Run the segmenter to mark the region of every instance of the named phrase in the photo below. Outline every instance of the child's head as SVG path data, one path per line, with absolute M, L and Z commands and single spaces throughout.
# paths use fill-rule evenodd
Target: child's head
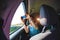
M 39 17 L 37 13 L 31 13 L 30 15 L 31 19 L 36 26 L 39 24 L 40 24 L 37 20 L 38 16 Z

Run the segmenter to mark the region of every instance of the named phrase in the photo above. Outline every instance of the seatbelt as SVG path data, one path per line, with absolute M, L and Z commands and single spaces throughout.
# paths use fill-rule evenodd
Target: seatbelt
M 45 25 L 42 30 L 42 34 L 43 33 L 46 27 Z

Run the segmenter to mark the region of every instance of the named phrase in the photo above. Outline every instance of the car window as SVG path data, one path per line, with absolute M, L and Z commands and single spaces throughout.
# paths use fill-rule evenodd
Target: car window
M 20 17 L 24 15 L 25 15 L 25 6 L 23 2 L 21 2 L 16 11 L 12 19 L 10 27 L 10 33 L 8 34 L 11 34 L 18 30 L 20 28 L 24 25 L 22 22 Z

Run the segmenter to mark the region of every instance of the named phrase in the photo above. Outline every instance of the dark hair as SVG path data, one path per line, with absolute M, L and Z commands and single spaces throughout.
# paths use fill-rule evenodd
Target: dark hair
M 33 17 L 34 19 L 35 13 L 31 13 L 30 16 L 31 17 Z
M 39 16 L 39 13 L 35 12 L 33 13 L 32 14 L 31 12 L 30 17 L 35 18 Z

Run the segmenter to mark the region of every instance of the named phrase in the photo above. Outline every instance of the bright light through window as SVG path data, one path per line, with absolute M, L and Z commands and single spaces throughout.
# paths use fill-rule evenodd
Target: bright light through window
M 21 2 L 21 3 L 17 9 L 14 15 L 12 20 L 11 25 L 20 24 L 22 22 L 20 18 L 21 16 L 25 15 L 25 7 L 23 2 Z

